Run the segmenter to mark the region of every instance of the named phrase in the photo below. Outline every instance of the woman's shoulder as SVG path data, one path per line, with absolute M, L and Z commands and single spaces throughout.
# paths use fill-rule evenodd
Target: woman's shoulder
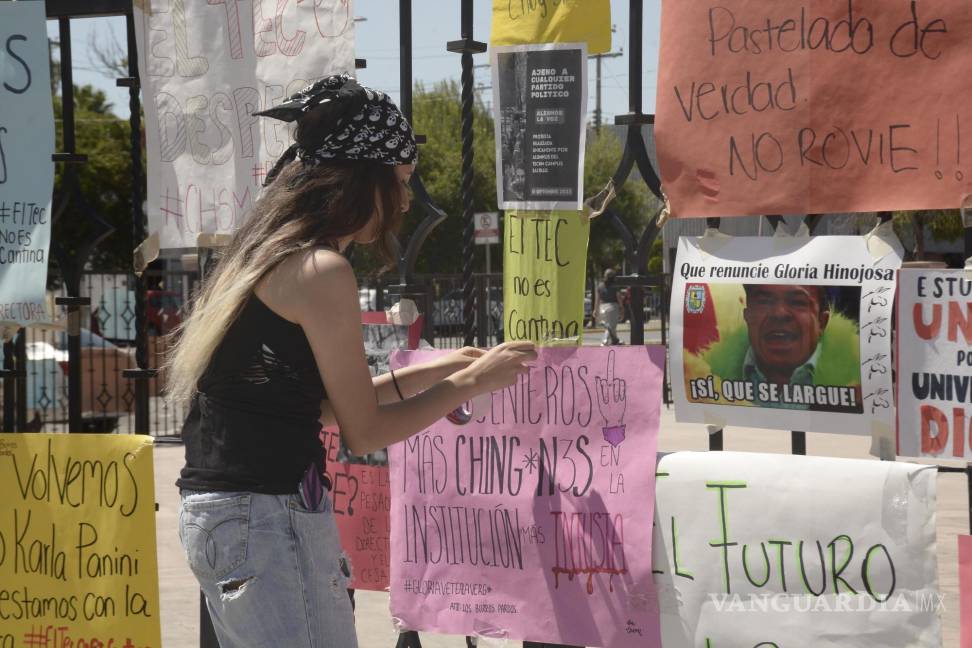
M 332 249 L 321 247 L 305 249 L 295 252 L 278 264 L 276 268 L 266 276 L 265 282 L 271 285 L 278 284 L 282 287 L 292 287 L 304 285 L 308 282 L 316 282 L 322 279 L 327 280 L 348 273 L 353 276 L 353 271 L 349 262 L 344 256 Z
M 321 247 L 302 250 L 291 255 L 264 277 L 255 289 L 256 295 L 274 311 L 292 321 L 299 321 L 301 308 L 309 302 L 322 298 L 331 298 L 344 290 L 354 290 L 355 279 L 352 267 L 346 258 L 336 251 Z

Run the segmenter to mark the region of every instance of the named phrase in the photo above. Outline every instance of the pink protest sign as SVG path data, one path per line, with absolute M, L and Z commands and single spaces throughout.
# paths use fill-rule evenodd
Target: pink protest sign
M 326 471 L 332 485 L 330 493 L 342 548 L 350 559 L 352 570 L 350 586 L 354 589 L 381 591 L 387 590 L 389 583 L 389 556 L 390 514 L 389 471 L 387 466 L 367 465 L 344 462 L 338 459 L 340 444 L 339 434 L 337 428 L 325 428 L 321 434 L 325 449 Z
M 959 568 L 960 621 L 960 645 L 964 648 L 972 647 L 972 536 L 966 535 L 958 535 Z
M 578 348 L 543 348 L 531 371 L 513 386 L 479 400 L 390 449 L 391 483 L 391 613 L 408 629 L 543 642 L 616 647 L 658 645 L 659 623 L 650 565 L 656 452 L 664 354 L 662 347 Z M 398 352 L 391 358 L 394 367 L 428 360 L 432 352 Z

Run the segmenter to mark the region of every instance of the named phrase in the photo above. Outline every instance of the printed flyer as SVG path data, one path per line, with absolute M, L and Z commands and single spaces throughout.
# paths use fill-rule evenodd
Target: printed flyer
M 496 167 L 498 206 L 502 209 L 547 210 L 580 210 L 582 206 L 587 104 L 587 49 L 584 43 L 503 46 L 491 48 L 494 117 L 496 125 Z
M 671 303 L 671 368 L 677 420 L 718 426 L 739 425 L 765 428 L 893 436 L 894 422 L 891 350 L 895 272 L 902 259 L 894 247 L 884 244 L 877 232 L 868 237 L 683 237 L 679 241 Z

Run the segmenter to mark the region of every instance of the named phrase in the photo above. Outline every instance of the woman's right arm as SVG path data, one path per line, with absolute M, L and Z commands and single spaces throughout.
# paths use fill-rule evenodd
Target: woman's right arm
M 306 256 L 300 266 L 294 287 L 299 295 L 291 310 L 307 336 L 344 441 L 353 454 L 362 455 L 398 442 L 426 428 L 464 402 L 481 393 L 506 388 L 530 368 L 526 364 L 537 357 L 532 343 L 508 343 L 495 347 L 463 369 L 450 375 L 419 394 L 403 401 L 380 405 L 365 358 L 356 280 L 348 260 L 333 252 L 318 251 Z

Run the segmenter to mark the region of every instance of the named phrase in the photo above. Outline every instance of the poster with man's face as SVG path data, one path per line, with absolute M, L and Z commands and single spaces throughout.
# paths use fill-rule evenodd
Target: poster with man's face
M 887 245 L 869 245 L 864 237 L 830 237 L 811 238 L 709 237 L 680 239 L 672 295 L 672 380 L 678 420 L 718 426 L 733 425 L 793 430 L 889 435 L 893 419 L 891 368 L 891 316 L 895 285 L 895 271 L 900 265 L 900 255 Z

